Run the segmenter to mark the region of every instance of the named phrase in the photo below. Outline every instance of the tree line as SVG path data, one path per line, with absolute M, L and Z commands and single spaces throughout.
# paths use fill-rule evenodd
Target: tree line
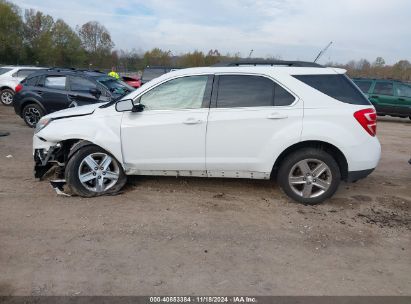
M 104 70 L 116 66 L 119 71 L 138 71 L 147 66 L 161 65 L 179 67 L 187 67 L 208 66 L 216 63 L 240 58 L 240 53 L 223 55 L 217 50 L 211 50 L 206 53 L 195 51 L 182 54 L 174 54 L 169 50 L 164 50 L 157 48 L 144 52 L 135 49 L 129 50 L 117 50 L 109 32 L 103 25 L 96 21 L 90 21 L 75 28 L 70 27 L 63 19 L 55 19 L 51 16 L 32 9 L 22 10 L 16 5 L 5 0 L 0 0 L 0 64 L 31 65 L 87 68 Z M 365 59 L 349 62 L 345 64 L 335 63 L 326 64 L 347 69 L 349 76 L 355 77 L 390 78 L 411 81 L 411 62 L 402 59 L 393 65 L 387 65 L 383 58 L 379 57 L 371 63 Z

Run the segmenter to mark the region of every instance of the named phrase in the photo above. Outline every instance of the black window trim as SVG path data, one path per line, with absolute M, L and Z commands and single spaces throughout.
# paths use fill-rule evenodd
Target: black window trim
M 141 97 L 155 88 L 167 82 L 178 79 L 183 78 L 197 76 L 206 76 L 208 77 L 205 90 L 201 107 L 196 109 L 179 109 L 157 110 L 151 110 L 154 111 L 181 111 L 196 110 L 206 108 L 210 108 L 210 106 L 212 95 L 213 90 L 214 92 L 215 75 L 210 73 L 206 73 L 204 74 L 181 75 L 180 75 L 176 77 L 166 79 L 162 82 L 158 83 L 153 86 L 142 92 L 136 97 L 133 99 L 133 103 L 140 103 Z
M 300 98 L 292 91 L 288 88 L 269 75 L 265 74 L 255 73 L 220 72 L 215 74 L 211 100 L 210 108 L 217 108 L 218 90 L 219 86 L 219 82 L 220 76 L 231 76 L 229 75 L 238 76 L 258 76 L 266 78 L 270 80 L 277 85 L 281 87 L 290 94 L 294 97 L 294 101 L 289 105 L 275 106 L 275 92 L 273 92 L 273 106 L 245 107 L 241 107 L 219 108 L 220 109 L 247 109 L 254 108 L 252 109 L 259 108 L 281 108 L 292 107 L 296 105 Z M 273 88 L 274 91 L 274 85 Z

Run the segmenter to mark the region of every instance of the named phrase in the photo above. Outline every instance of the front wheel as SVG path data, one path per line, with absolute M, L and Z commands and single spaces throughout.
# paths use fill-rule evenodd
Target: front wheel
M 4 89 L 0 91 L 0 100 L 4 105 L 9 106 L 13 103 L 14 91 L 10 89 Z
M 305 148 L 288 155 L 283 161 L 278 172 L 277 179 L 284 192 L 290 197 L 298 202 L 308 204 L 315 204 L 320 203 L 333 195 L 337 189 L 341 178 L 339 166 L 333 157 L 328 153 L 322 150 L 313 148 Z
M 30 105 L 26 105 L 23 109 L 22 114 L 23 119 L 28 126 L 32 128 L 35 128 L 37 124 L 41 117 L 45 114 L 43 110 L 39 105 L 35 104 L 28 104 Z
M 73 155 L 68 162 L 66 167 L 65 174 L 66 181 L 69 187 L 74 194 L 84 197 L 90 197 L 114 193 L 120 190 L 126 184 L 126 177 L 122 167 L 116 159 L 112 155 L 96 145 L 90 145 L 82 148 Z

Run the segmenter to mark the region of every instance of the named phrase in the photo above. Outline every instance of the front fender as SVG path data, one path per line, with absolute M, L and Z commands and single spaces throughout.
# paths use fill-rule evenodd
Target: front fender
M 110 153 L 123 165 L 123 160 L 121 147 L 120 130 L 122 114 L 117 112 L 112 115 L 90 115 L 58 119 L 54 120 L 46 127 L 33 136 L 43 139 L 41 144 L 38 140 L 34 140 L 33 145 L 33 149 L 37 149 L 36 145 L 46 146 L 47 145 L 53 146 L 60 142 L 74 139 L 82 141 L 81 146 L 75 146 L 76 150 L 88 144 L 94 144 L 99 146 Z M 75 152 L 70 152 L 71 156 Z

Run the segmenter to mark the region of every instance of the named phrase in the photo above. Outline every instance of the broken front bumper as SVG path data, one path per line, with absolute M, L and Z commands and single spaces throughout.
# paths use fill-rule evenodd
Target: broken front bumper
M 60 143 L 59 143 L 54 146 L 51 146 L 47 148 L 42 148 L 34 149 L 34 160 L 35 164 L 34 171 L 34 176 L 41 179 L 52 167 L 56 165 L 60 168 L 65 168 L 65 161 L 64 157 L 63 148 Z
M 34 152 L 34 163 L 35 161 L 34 174 L 35 178 L 42 178 L 51 168 L 54 164 L 49 161 L 54 161 L 54 156 L 53 152 L 56 150 L 56 146 L 52 146 L 48 151 L 44 149 L 35 149 Z

